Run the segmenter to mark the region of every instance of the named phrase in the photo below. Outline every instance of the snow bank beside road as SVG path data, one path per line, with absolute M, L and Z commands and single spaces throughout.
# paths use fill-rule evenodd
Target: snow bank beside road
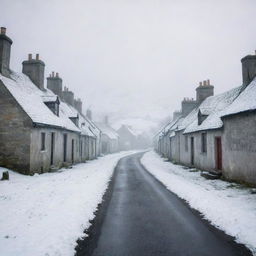
M 164 162 L 162 158 L 152 151 L 145 154 L 141 160 L 146 169 L 165 185 L 168 189 L 187 201 L 191 207 L 201 212 L 205 218 L 209 220 L 213 225 L 223 230 L 228 234 L 235 237 L 237 242 L 245 244 L 256 256 L 256 194 L 252 194 L 250 189 L 231 183 L 219 180 L 207 180 L 200 176 L 200 172 L 196 172 L 190 169 L 185 169 L 181 166 L 173 164 L 169 162 Z
M 101 201 L 118 160 L 122 157 L 134 153 L 130 151 L 112 154 L 84 164 L 75 165 L 72 169 L 62 169 L 55 173 L 46 173 L 42 175 L 26 176 L 10 171 L 10 181 L 0 181 L 0 255 L 9 256 L 58 256 L 56 255 L 67 256 L 74 255 L 74 249 L 76 245 L 76 240 L 83 235 L 83 231 L 90 226 L 89 220 L 94 218 L 94 212 Z M 0 167 L 0 176 L 5 169 Z

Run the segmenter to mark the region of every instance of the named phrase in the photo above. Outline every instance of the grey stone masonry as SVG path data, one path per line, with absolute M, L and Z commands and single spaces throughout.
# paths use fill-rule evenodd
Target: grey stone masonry
M 1 26 L 0 33 L 0 73 L 3 75 L 8 77 L 10 73 L 10 68 L 9 70 L 10 63 L 10 59 L 12 40 L 8 37 L 6 35 L 6 28 L 2 27 Z
M 197 103 L 193 98 L 189 99 L 191 98 L 184 98 L 181 104 L 181 107 L 182 111 L 181 109 L 182 115 L 183 117 L 187 116 L 197 105 Z
M 22 72 L 28 76 L 31 80 L 40 90 L 44 90 L 44 72 L 45 66 L 44 62 L 39 59 L 39 54 L 36 54 L 36 59 L 32 59 L 32 54 L 29 54 L 28 56 L 28 60 L 22 62 L 23 67 Z
M 86 113 L 86 117 L 90 120 L 92 120 L 92 111 L 89 109 L 87 109 Z
M 75 107 L 78 112 L 79 110 L 79 113 L 82 113 L 82 102 L 80 98 L 76 99 L 74 101 L 74 107 Z
M 198 104 L 201 104 L 207 97 L 215 95 L 214 94 L 214 86 L 210 85 L 210 80 L 205 80 L 207 81 L 200 82 L 199 86 L 196 89 L 197 97 L 196 99 Z
M 30 164 L 30 146 L 31 136 L 32 122 L 25 112 L 22 109 L 9 92 L 0 80 L 0 144 L 0 166 L 3 166 L 13 170 L 16 170 L 24 174 L 29 174 Z
M 54 72 L 51 72 L 53 73 L 48 76 L 50 77 L 47 77 L 47 88 L 49 89 L 61 98 L 62 98 L 62 79 L 60 78 L 58 73 L 56 73 L 56 76 Z
M 72 106 L 74 106 L 74 94 L 71 90 L 70 92 L 67 87 L 65 87 L 63 92 L 62 93 L 62 97 L 65 102 Z
M 256 75 L 256 52 L 255 50 L 255 55 L 248 55 L 241 59 L 242 67 L 242 71 L 243 85 L 246 86 L 251 82 Z

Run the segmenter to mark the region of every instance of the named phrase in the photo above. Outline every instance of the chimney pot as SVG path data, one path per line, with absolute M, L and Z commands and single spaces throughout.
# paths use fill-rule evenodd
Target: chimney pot
M 1 27 L 1 31 L 0 29 L 1 33 L 1 34 L 5 35 L 6 33 L 6 28 L 5 27 Z
M 52 77 L 54 77 L 54 71 L 52 71 Z
M 39 54 L 36 54 L 36 60 L 39 60 Z
M 201 83 L 200 81 L 199 86 L 202 86 L 202 82 Z
M 57 71 L 56 73 L 56 77 L 58 78 L 59 77 L 59 73 Z
M 203 84 L 204 87 L 206 85 L 206 81 L 204 79 Z
M 207 83 L 208 87 L 210 84 L 210 80 L 208 78 Z
M 32 60 L 32 54 L 28 54 L 28 60 Z

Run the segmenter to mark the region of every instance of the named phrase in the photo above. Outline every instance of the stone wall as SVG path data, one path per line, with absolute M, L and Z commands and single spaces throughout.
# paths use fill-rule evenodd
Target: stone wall
M 67 165 L 72 164 L 72 138 L 74 141 L 74 157 L 73 164 L 81 161 L 80 152 L 80 137 L 77 133 L 60 130 L 49 128 L 36 128 L 32 130 L 31 139 L 31 148 L 30 146 L 31 160 L 30 169 L 31 173 L 39 173 L 49 171 L 49 169 L 53 167 L 55 168 L 59 168 L 64 165 L 67 164 Z M 53 160 L 53 164 L 51 167 L 51 136 L 53 132 L 54 134 Z M 67 146 L 66 161 L 64 164 L 64 134 L 67 134 Z M 45 133 L 45 150 L 41 150 L 41 133 Z
M 30 164 L 30 143 L 31 139 L 30 135 L 32 127 L 32 122 L 30 119 L 20 106 L 14 99 L 10 93 L 6 88 L 0 80 L 0 165 L 8 168 L 14 170 L 18 171 L 25 174 L 29 174 Z
M 223 173 L 228 179 L 247 182 L 249 183 L 256 184 L 256 122 L 256 112 L 249 112 L 223 118 L 224 124 L 223 149 Z

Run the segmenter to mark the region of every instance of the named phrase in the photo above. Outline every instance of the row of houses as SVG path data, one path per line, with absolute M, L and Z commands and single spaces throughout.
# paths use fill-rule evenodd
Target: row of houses
M 16 72 L 10 69 L 11 47 L 13 42 L 6 34 L 6 28 L 1 27 L 0 32 L 0 166 L 15 170 L 21 173 L 30 175 L 49 171 L 96 158 L 102 154 L 114 153 L 123 150 L 135 149 L 138 145 L 139 137 L 135 135 L 129 127 L 124 125 L 117 131 L 112 128 L 108 121 L 108 117 L 101 123 L 92 121 L 92 112 L 89 108 L 84 115 L 81 99 L 75 97 L 73 92 L 63 85 L 63 81 L 58 72 L 52 72 L 46 79 L 46 87 L 45 84 L 45 63 L 40 59 L 39 54 L 34 55 L 28 53 L 28 58 L 22 62 L 22 73 Z
M 196 100 L 185 97 L 181 104 L 181 111 L 174 112 L 172 121 L 165 125 L 154 137 L 154 149 L 163 156 L 176 163 L 212 172 L 217 172 L 227 179 L 256 185 L 256 84 L 256 51 L 254 55 L 248 55 L 241 59 L 243 84 L 219 95 L 214 95 L 214 86 L 210 84 L 210 80 L 202 81 L 196 89 Z
M 10 69 L 10 61 L 12 40 L 6 34 L 6 29 L 2 27 L 0 33 L 0 165 L 17 171 L 24 174 L 29 174 L 45 172 L 54 169 L 95 158 L 101 154 L 101 131 L 97 126 L 82 113 L 82 100 L 74 98 L 74 93 L 62 85 L 62 80 L 58 73 L 53 72 L 47 78 L 47 85 L 44 84 L 45 76 L 44 72 L 45 68 L 45 63 L 40 59 L 37 53 L 34 59 L 31 53 L 28 55 L 28 59 L 22 62 L 22 73 L 17 73 Z

